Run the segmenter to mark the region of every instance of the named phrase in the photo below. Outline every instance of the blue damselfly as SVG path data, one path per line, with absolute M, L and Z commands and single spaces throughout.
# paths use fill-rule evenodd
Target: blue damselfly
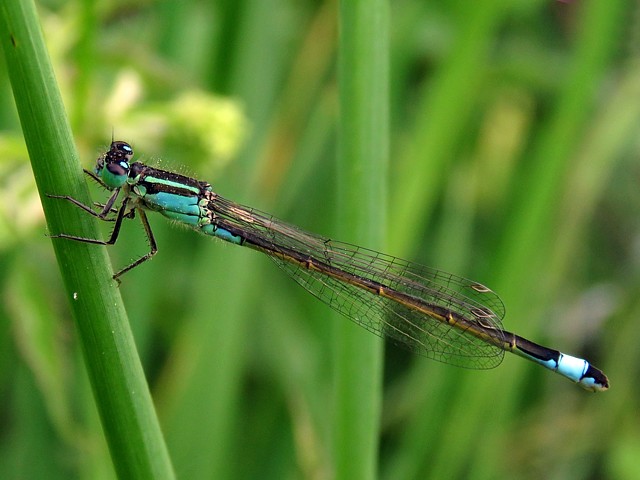
M 205 234 L 267 254 L 275 263 L 308 291 L 334 309 L 371 332 L 391 340 L 428 358 L 463 367 L 481 369 L 493 368 L 500 364 L 506 350 L 539 364 L 564 376 L 590 391 L 604 391 L 610 386 L 605 374 L 586 361 L 537 344 L 502 329 L 504 306 L 498 295 L 480 283 L 361 247 L 339 242 L 302 230 L 255 209 L 232 202 L 215 193 L 209 183 L 175 173 L 154 168 L 139 162 L 131 162 L 134 150 L 127 142 L 113 141 L 108 152 L 99 157 L 94 172 L 84 171 L 112 193 L 99 212 L 69 196 L 50 195 L 70 202 L 102 220 L 115 222 L 113 231 L 108 241 L 84 238 L 63 233 L 52 236 L 101 245 L 111 245 L 116 243 L 124 218 L 139 217 L 150 243 L 150 252 L 114 274 L 114 279 L 151 258 L 157 251 L 157 245 L 145 212 L 154 211 Z M 113 209 L 121 193 L 123 197 L 118 208 Z

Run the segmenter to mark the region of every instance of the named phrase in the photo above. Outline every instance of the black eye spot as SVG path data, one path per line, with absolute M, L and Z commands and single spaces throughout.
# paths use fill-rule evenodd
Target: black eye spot
M 107 170 L 114 175 L 118 176 L 123 175 L 127 175 L 127 174 L 129 170 L 129 165 L 127 162 L 121 161 L 123 162 L 113 163 L 109 163 L 107 166 Z

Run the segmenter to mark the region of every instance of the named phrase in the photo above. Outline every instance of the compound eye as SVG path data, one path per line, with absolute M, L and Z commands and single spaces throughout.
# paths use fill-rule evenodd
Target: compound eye
M 110 163 L 108 163 L 106 168 L 109 172 L 115 176 L 127 176 L 130 168 L 129 162 L 122 160 L 121 161 Z
M 120 158 L 124 158 L 128 162 L 132 157 L 134 152 L 131 146 L 127 143 L 123 141 L 114 141 L 111 145 L 110 152 L 112 156 Z
M 128 144 L 124 142 L 123 141 L 120 145 L 120 150 L 126 155 L 131 156 L 133 155 L 133 151 L 132 147 Z

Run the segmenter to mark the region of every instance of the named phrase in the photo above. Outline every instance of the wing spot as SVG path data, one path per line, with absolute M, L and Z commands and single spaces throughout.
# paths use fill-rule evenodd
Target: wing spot
M 492 290 L 485 286 L 479 283 L 475 283 L 470 285 L 470 287 L 474 290 L 480 293 L 487 293 L 492 292 Z

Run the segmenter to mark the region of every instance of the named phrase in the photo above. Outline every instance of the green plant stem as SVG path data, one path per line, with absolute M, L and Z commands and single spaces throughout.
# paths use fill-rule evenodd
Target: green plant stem
M 340 9 L 339 70 L 340 104 L 338 188 L 340 237 L 373 248 L 382 248 L 385 231 L 386 178 L 388 155 L 388 40 L 389 8 L 385 0 L 367 1 L 341 1 Z M 334 427 L 334 459 L 337 479 L 376 478 L 382 368 L 382 342 L 340 318 L 336 328 L 336 415 Z
M 121 479 L 173 478 L 173 472 L 129 326 L 118 288 L 111 279 L 112 272 L 105 248 L 80 243 L 54 239 L 53 244 L 70 302 L 91 383 L 116 472 Z M 30 0 L 5 0 L 0 6 L 0 34 L 17 108 L 37 185 L 41 196 L 50 233 L 65 232 L 91 238 L 98 238 L 97 221 L 67 203 L 45 197 L 47 193 L 68 194 L 86 203 L 90 202 L 65 112 L 39 24 L 34 3 Z

